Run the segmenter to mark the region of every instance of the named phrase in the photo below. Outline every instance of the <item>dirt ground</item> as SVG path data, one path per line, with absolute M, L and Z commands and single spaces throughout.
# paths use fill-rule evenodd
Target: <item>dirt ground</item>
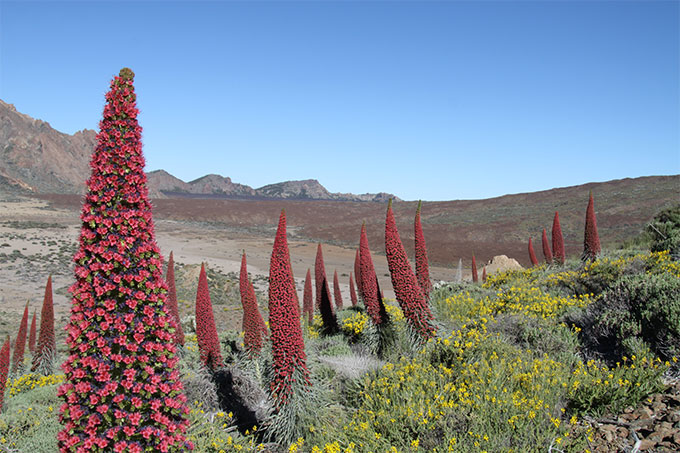
M 79 211 L 73 208 L 55 208 L 44 200 L 12 197 L 0 200 L 0 335 L 10 334 L 13 338 L 25 304 L 29 300 L 29 311 L 37 310 L 39 316 L 47 277 L 51 274 L 53 280 L 55 315 L 58 329 L 67 323 L 70 307 L 68 288 L 74 281 L 72 259 L 77 247 L 80 224 Z M 267 229 L 257 233 L 240 231 L 211 222 L 200 222 L 154 218 L 156 239 L 165 260 L 173 250 L 177 265 L 195 265 L 205 261 L 208 267 L 226 274 L 239 272 L 242 251 L 246 251 L 249 271 L 258 289 L 266 295 L 266 284 L 264 280 L 268 275 L 274 232 Z M 355 249 L 329 244 L 322 244 L 327 277 L 332 280 L 333 272 L 337 269 L 344 302 L 349 303 L 349 274 L 353 269 Z M 289 237 L 289 247 L 297 289 L 301 301 L 306 272 L 309 267 L 313 274 L 317 243 L 293 238 Z M 381 286 L 386 297 L 394 297 L 385 256 L 374 255 L 374 262 Z M 433 266 L 430 270 L 433 280 L 452 280 L 456 270 Z M 371 244 L 375 249 L 383 244 Z

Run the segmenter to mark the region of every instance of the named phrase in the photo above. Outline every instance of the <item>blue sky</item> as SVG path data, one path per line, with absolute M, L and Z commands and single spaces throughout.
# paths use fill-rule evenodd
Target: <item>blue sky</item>
M 445 200 L 482 198 L 627 177 L 680 173 L 679 3 L 674 1 L 388 2 L 219 2 L 41 2 L 0 1 L 0 99 L 66 133 L 97 128 L 110 80 L 125 65 L 134 70 L 147 170 L 164 169 L 186 181 L 214 172 L 255 187 L 286 180 L 316 178 L 332 192 L 391 192 L 405 199 Z

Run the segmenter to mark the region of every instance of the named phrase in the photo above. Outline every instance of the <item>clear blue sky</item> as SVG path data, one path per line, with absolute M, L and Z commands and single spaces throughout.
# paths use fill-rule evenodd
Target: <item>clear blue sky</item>
M 316 178 L 332 192 L 391 192 L 405 199 L 441 200 L 482 198 L 627 177 L 680 173 L 679 3 L 675 1 L 389 2 L 131 2 L 18 2 L 0 1 L 0 99 L 66 133 L 98 126 L 110 80 L 124 65 L 134 70 L 148 171 L 162 168 L 188 182 L 207 173 L 218 173 L 254 187 L 287 180 Z

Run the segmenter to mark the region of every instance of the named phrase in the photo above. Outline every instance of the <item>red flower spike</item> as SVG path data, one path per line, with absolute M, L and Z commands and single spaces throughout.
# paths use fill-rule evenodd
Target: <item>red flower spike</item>
M 487 276 L 486 269 L 485 265 L 483 268 L 482 277 L 482 282 L 486 282 Z
M 308 324 L 311 324 L 313 320 L 314 304 L 312 292 L 311 273 L 309 268 L 306 275 L 303 297 L 303 316 L 306 316 Z
M 166 276 L 166 282 L 168 287 L 167 300 L 167 304 L 168 310 L 175 322 L 175 342 L 179 345 L 184 345 L 185 340 L 180 318 L 176 292 L 174 269 L 174 258 L 172 250 L 168 262 L 168 266 Z
M 276 408 L 286 404 L 293 392 L 293 384 L 310 385 L 300 321 L 300 316 L 298 306 L 295 300 L 295 288 L 291 279 L 290 258 L 286 235 L 286 222 L 285 211 L 281 211 L 280 218 L 270 262 L 269 289 L 269 320 L 272 344 L 273 366 L 273 377 L 271 381 L 270 388 Z
M 337 310 L 341 310 L 343 307 L 343 302 L 339 285 L 337 270 L 335 270 L 334 273 L 334 278 L 333 282 L 334 294 L 335 303 Z
M 536 257 L 532 243 L 532 239 L 530 238 L 529 237 L 528 247 L 528 251 L 530 259 L 532 266 L 538 266 L 538 261 Z
M 239 282 L 241 294 L 241 299 L 244 311 L 243 323 L 244 337 L 244 347 L 250 357 L 259 356 L 263 343 L 263 339 L 267 334 L 266 326 L 259 311 L 254 288 L 248 277 L 247 268 L 246 255 L 244 251 L 242 258 Z
M 51 276 L 49 276 L 46 286 L 40 321 L 40 329 L 35 353 L 32 360 L 32 372 L 41 369 L 47 374 L 51 374 L 51 362 L 56 352 L 56 347 L 54 327 L 54 314 L 53 305 L 52 282 Z
M 419 201 L 414 224 L 415 250 L 415 264 L 417 280 L 425 296 L 428 297 L 432 289 L 432 284 L 429 275 L 429 270 L 426 244 L 421 223 L 421 201 Z
M 589 197 L 589 202 L 587 207 L 585 223 L 583 259 L 590 260 L 594 260 L 601 251 L 601 249 L 594 207 L 594 201 L 592 192 L 591 190 Z
M 21 371 L 23 368 L 24 355 L 26 343 L 26 339 L 28 327 L 28 303 L 27 301 L 15 343 L 12 361 L 11 373 L 14 374 Z
M 70 288 L 73 295 L 66 341 L 69 354 L 62 366 L 67 380 L 59 387 L 58 396 L 64 400 L 59 417 L 64 428 L 57 434 L 57 445 L 60 452 L 159 451 L 182 452 L 194 449 L 185 434 L 188 424 L 188 411 L 177 364 L 175 337 L 171 329 L 173 319 L 167 309 L 167 286 L 163 276 L 163 263 L 155 238 L 141 143 L 141 129 L 138 124 L 132 71 L 125 69 L 112 81 L 90 165 L 92 170 L 81 214 L 80 248 L 75 255 L 75 284 Z M 49 310 L 43 310 L 38 351 L 43 343 L 43 332 L 53 319 L 50 289 Z
M 360 291 L 361 297 L 366 307 L 366 309 L 372 321 L 376 325 L 380 325 L 383 321 L 380 315 L 379 293 L 378 292 L 377 279 L 368 243 L 365 223 L 362 225 L 360 237 L 360 274 L 361 278 L 356 279 L 361 282 Z
M 36 314 L 35 310 L 34 310 L 30 328 L 28 344 L 29 350 L 33 355 L 35 351 L 36 341 Z
M 430 310 L 425 296 L 419 286 L 416 277 L 411 268 L 398 232 L 392 209 L 392 200 L 390 200 L 387 210 L 385 232 L 385 245 L 388 264 L 394 292 L 406 319 L 408 320 L 413 330 L 419 334 L 424 341 L 435 335 L 435 330 L 432 324 L 433 316 Z
M 545 260 L 547 264 L 552 264 L 553 258 L 552 259 L 552 254 L 545 229 L 543 229 L 542 234 L 542 247 Z
M 472 279 L 473 283 L 477 283 L 478 281 L 478 274 L 477 270 L 476 261 L 474 254 L 472 256 Z
M 553 258 L 556 263 L 561 265 L 564 264 L 566 256 L 563 237 L 559 220 L 559 216 L 556 210 L 553 222 L 552 233 L 552 240 Z
M 199 278 L 196 302 L 196 333 L 201 362 L 212 371 L 222 366 L 223 361 L 220 350 L 220 345 L 216 327 L 204 263 L 202 265 Z
M 319 309 L 320 315 L 321 313 L 322 325 L 321 332 L 325 335 L 332 335 L 338 333 L 339 329 L 337 322 L 337 318 L 333 310 L 327 282 L 324 282 L 324 285 L 321 285 L 321 301 Z
M 357 288 L 360 297 L 364 297 L 361 294 L 362 289 L 362 285 L 360 280 L 361 276 L 361 272 L 360 267 L 361 269 L 360 260 L 360 249 L 359 247 L 356 251 L 355 257 L 354 268 L 354 273 L 356 281 Z
M 349 279 L 349 287 L 351 302 L 352 306 L 356 306 L 358 302 L 356 293 L 356 289 L 354 283 L 352 272 L 350 272 Z
M 0 351 L 0 410 L 2 409 L 4 400 L 4 394 L 6 386 L 8 376 L 9 372 L 10 360 L 10 339 L 8 335 Z
M 324 260 L 323 261 L 322 247 L 320 243 L 319 243 L 317 248 L 317 252 L 315 262 L 315 275 L 316 297 L 316 308 L 320 307 L 322 286 L 324 284 L 328 285 L 326 278 Z

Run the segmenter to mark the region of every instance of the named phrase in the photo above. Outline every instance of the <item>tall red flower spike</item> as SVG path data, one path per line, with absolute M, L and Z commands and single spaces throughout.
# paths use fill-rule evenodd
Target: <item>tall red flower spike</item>
M 319 309 L 322 321 L 321 333 L 325 335 L 332 335 L 338 333 L 339 329 L 337 322 L 337 318 L 333 310 L 330 295 L 328 291 L 328 284 L 321 285 L 321 301 Z
M 380 315 L 379 293 L 378 292 L 377 279 L 368 243 L 365 223 L 362 225 L 360 237 L 360 274 L 361 278 L 356 279 L 361 282 L 360 293 L 369 315 L 372 321 L 375 325 L 380 325 L 383 321 Z
M 556 210 L 553 222 L 552 233 L 552 242 L 553 258 L 555 262 L 561 265 L 564 264 L 566 255 L 565 252 L 564 242 L 561 227 L 560 225 L 558 212 Z
M 478 273 L 476 264 L 476 260 L 474 254 L 472 256 L 472 281 L 475 283 L 479 282 L 478 281 Z
M 259 355 L 263 344 L 263 338 L 267 333 L 266 326 L 259 311 L 254 288 L 248 277 L 247 268 L 246 255 L 243 251 L 239 282 L 240 284 L 241 299 L 244 312 L 243 320 L 244 340 L 244 347 L 249 356 L 252 357 Z
M 350 297 L 352 306 L 356 306 L 358 302 L 356 293 L 356 289 L 354 283 L 352 272 L 350 272 L 349 279 L 349 285 Z
M 426 297 L 420 288 L 415 275 L 412 270 L 398 232 L 392 209 L 392 200 L 390 199 L 387 211 L 385 233 L 385 243 L 387 259 L 394 291 L 401 308 L 412 329 L 420 335 L 423 341 L 435 335 L 435 329 L 432 324 L 433 316 L 429 308 Z
M 415 218 L 414 225 L 415 249 L 415 266 L 418 283 L 425 296 L 428 297 L 432 289 L 432 284 L 429 275 L 429 270 L 426 244 L 421 223 L 421 201 L 419 201 Z
M 183 452 L 194 448 L 184 435 L 189 422 L 186 418 L 188 410 L 179 373 L 171 319 L 166 307 L 167 288 L 162 274 L 162 260 L 155 238 L 142 152 L 141 129 L 138 124 L 132 71 L 126 68 L 112 81 L 91 162 L 92 173 L 87 182 L 87 192 L 81 214 L 80 250 L 74 256 L 76 282 L 71 288 L 73 295 L 67 338 L 69 355 L 63 366 L 67 381 L 58 389 L 58 395 L 65 401 L 60 410 L 63 429 L 57 437 L 60 452 L 130 452 L 153 451 Z M 50 304 L 49 316 L 43 309 L 40 336 L 42 340 L 44 325 L 54 322 Z
M 337 270 L 335 270 L 334 273 L 333 287 L 334 289 L 334 296 L 336 308 L 339 310 L 341 310 L 343 306 L 343 302 L 340 288 L 338 278 Z
M 530 259 L 532 266 L 538 266 L 538 261 L 536 257 L 532 243 L 532 239 L 530 238 L 529 237 L 528 247 L 528 251 Z
M 316 308 L 320 307 L 322 287 L 323 284 L 328 285 L 326 277 L 325 268 L 322 251 L 322 247 L 319 242 L 317 249 L 315 264 L 315 269 L 316 303 Z
M 542 234 L 542 248 L 546 263 L 551 265 L 553 261 L 553 257 L 547 237 L 546 231 L 547 230 L 543 229 Z
M 223 365 L 223 361 L 220 350 L 220 345 L 216 327 L 204 263 L 200 270 L 196 302 L 196 333 L 201 362 L 211 370 L 215 370 Z
M 49 276 L 46 286 L 40 321 L 40 329 L 35 353 L 32 359 L 32 371 L 40 371 L 46 374 L 51 374 L 51 370 L 52 362 L 56 353 L 56 347 L 54 327 L 54 314 L 53 305 L 52 282 L 51 276 Z
M 308 324 L 311 324 L 313 320 L 314 306 L 312 291 L 311 272 L 308 268 L 306 276 L 303 297 L 303 316 L 306 316 Z
M 269 321 L 271 334 L 273 363 L 273 377 L 270 384 L 270 389 L 277 408 L 286 404 L 294 390 L 293 384 L 311 385 L 309 378 L 309 372 L 306 366 L 306 357 L 300 322 L 299 309 L 294 297 L 295 289 L 291 279 L 290 259 L 286 235 L 286 222 L 285 211 L 282 210 L 275 239 L 270 263 L 269 288 Z
M 15 343 L 12 361 L 11 373 L 13 374 L 19 372 L 23 369 L 24 354 L 25 350 L 28 325 L 28 303 L 27 301 Z
M 30 329 L 28 344 L 29 350 L 33 355 L 35 351 L 36 341 L 36 313 L 34 308 Z
M 589 202 L 587 207 L 585 224 L 584 241 L 584 246 L 583 259 L 595 259 L 601 250 L 594 207 L 594 201 L 592 192 L 591 190 L 589 197 Z
M 166 282 L 168 287 L 167 300 L 167 304 L 168 310 L 176 324 L 175 329 L 175 342 L 179 345 L 184 345 L 185 340 L 180 318 L 176 290 L 174 270 L 174 258 L 172 250 L 168 262 L 168 266 L 166 276 Z
M 0 412 L 2 408 L 4 400 L 4 394 L 8 377 L 10 364 L 10 339 L 8 335 L 0 351 Z
M 362 285 L 360 280 L 361 276 L 360 263 L 360 248 L 357 248 L 355 256 L 354 269 L 354 273 L 356 281 L 357 288 L 359 292 L 360 297 L 361 297 Z
M 482 275 L 482 282 L 486 282 L 487 276 L 486 268 L 484 265 Z

